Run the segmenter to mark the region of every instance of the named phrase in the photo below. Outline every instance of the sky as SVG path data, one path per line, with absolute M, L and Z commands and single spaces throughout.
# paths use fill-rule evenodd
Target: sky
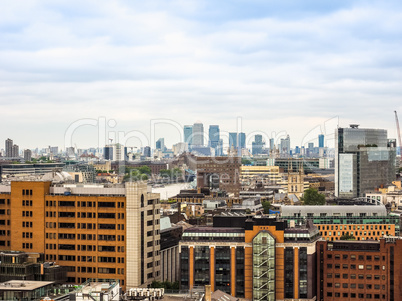
M 207 133 L 210 124 L 219 124 L 223 134 L 238 130 L 247 133 L 249 145 L 255 133 L 262 133 L 265 139 L 273 138 L 277 141 L 289 134 L 292 147 L 316 141 L 319 132 L 326 135 L 326 144 L 330 147 L 335 127 L 356 123 L 365 128 L 385 128 L 390 138 L 396 138 L 394 109 L 402 116 L 402 2 L 393 0 L 349 1 L 296 0 L 292 1 L 250 0 L 215 1 L 203 0 L 115 0 L 59 0 L 2 0 L 0 6 L 0 142 L 10 137 L 21 149 L 52 146 L 85 148 L 119 140 L 128 146 L 154 145 L 156 139 L 164 136 L 167 147 L 182 140 L 182 126 L 201 121 Z

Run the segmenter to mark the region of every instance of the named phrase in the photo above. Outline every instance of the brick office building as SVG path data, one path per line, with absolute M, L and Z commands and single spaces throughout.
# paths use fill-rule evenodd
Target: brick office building
M 241 157 L 195 157 L 196 162 L 197 178 L 197 188 L 208 187 L 212 189 L 219 189 L 238 197 L 241 188 L 240 179 Z
M 402 300 L 402 276 L 401 272 L 402 260 L 402 240 L 399 238 L 385 238 L 378 241 L 321 241 L 317 242 L 317 300 L 323 300 L 327 301 L 336 300 Z

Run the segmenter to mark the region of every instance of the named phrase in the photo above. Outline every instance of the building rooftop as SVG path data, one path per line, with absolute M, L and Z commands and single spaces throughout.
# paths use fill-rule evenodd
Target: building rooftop
M 29 291 L 33 290 L 49 285 L 53 284 L 55 282 L 41 281 L 31 281 L 15 280 L 11 280 L 6 282 L 0 283 L 0 290 L 4 290 L 9 291 L 9 290 L 22 291 Z
M 348 213 L 350 213 L 354 216 L 360 216 L 360 212 L 368 216 L 387 216 L 387 211 L 385 205 L 379 205 L 375 206 L 371 205 L 349 205 L 327 206 L 292 206 L 282 205 L 280 207 L 281 215 L 285 217 L 298 215 L 299 216 L 306 216 L 312 214 L 319 217 L 321 213 L 330 216 L 347 216 Z

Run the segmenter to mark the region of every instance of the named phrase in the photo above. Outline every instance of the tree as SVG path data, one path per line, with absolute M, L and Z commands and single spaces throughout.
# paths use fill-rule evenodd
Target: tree
M 264 214 L 269 214 L 269 210 L 271 205 L 269 201 L 263 201 L 262 204 L 264 210 Z
M 341 240 L 354 240 L 356 239 L 354 235 L 349 233 L 348 231 L 347 233 L 341 236 L 340 239 Z
M 242 158 L 241 161 L 242 165 L 251 165 L 252 163 L 252 161 L 248 159 L 244 158 Z
M 300 199 L 303 201 L 304 205 L 325 205 L 325 196 L 322 194 L 318 193 L 318 190 L 313 188 L 309 188 L 304 192 L 304 196 Z

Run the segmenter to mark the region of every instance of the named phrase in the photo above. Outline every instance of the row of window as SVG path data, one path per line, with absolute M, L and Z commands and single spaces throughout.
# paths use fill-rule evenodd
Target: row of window
M 22 200 L 22 206 L 28 206 L 32 207 L 33 205 L 33 201 L 31 200 Z
M 371 255 L 366 255 L 366 257 L 363 255 L 358 255 L 358 257 L 357 258 L 355 254 L 350 255 L 350 257 L 351 260 L 356 260 L 356 258 L 359 260 L 364 260 L 364 259 L 368 260 L 372 260 L 374 259 L 376 261 L 380 260 L 380 256 L 378 255 L 373 256 Z M 347 260 L 349 257 L 349 255 L 347 254 L 343 254 L 342 257 L 343 260 Z M 339 254 L 335 254 L 334 257 L 334 259 L 341 259 L 341 255 Z M 327 258 L 329 259 L 333 259 L 332 254 L 327 254 Z M 382 256 L 382 260 L 385 260 L 385 256 Z
M 365 274 L 358 274 L 357 277 L 357 279 L 365 279 L 365 277 L 366 275 L 366 279 L 370 280 L 373 279 L 373 275 L 369 274 L 363 275 Z M 356 274 L 342 274 L 342 278 L 345 279 L 349 279 L 349 275 L 350 277 L 350 279 L 356 279 Z M 332 273 L 328 273 L 327 276 L 327 278 L 331 278 L 334 276 L 334 278 L 340 278 L 340 274 L 339 273 L 335 273 L 334 275 Z M 385 275 L 374 275 L 374 280 L 380 280 L 381 276 L 383 281 L 384 279 L 385 281 Z
M 25 249 L 32 249 L 33 247 L 32 243 L 22 243 L 22 248 Z
M 374 295 L 374 299 L 380 299 L 380 294 L 364 294 L 360 293 L 358 294 L 354 293 L 350 293 L 350 298 L 357 298 L 357 297 L 361 299 L 364 298 L 368 299 L 372 299 Z M 327 292 L 327 297 L 341 297 L 341 294 L 343 298 L 349 298 L 349 293 L 343 293 L 335 292 L 334 294 L 331 292 Z M 381 299 L 385 299 L 385 294 L 383 294 Z
M 32 217 L 33 216 L 33 212 L 31 211 L 22 211 L 22 217 Z
M 32 190 L 24 189 L 22 191 L 22 195 L 24 196 L 28 196 L 28 195 L 32 196 L 33 195 L 33 191 Z
M 31 222 L 27 222 L 23 221 L 22 223 L 22 227 L 28 227 L 32 228 L 33 227 L 33 223 Z
M 387 230 L 385 229 L 391 230 L 391 225 L 352 225 L 330 225 L 332 226 L 326 225 L 317 225 L 318 229 L 321 230 L 338 230 L 338 226 L 339 228 L 339 230 Z
M 45 207 L 56 207 L 57 204 L 60 207 L 76 207 L 74 206 L 81 207 L 92 207 L 96 208 L 97 205 L 100 208 L 116 208 L 116 202 L 106 202 L 102 201 L 94 202 L 76 201 L 78 202 L 72 201 L 46 201 L 45 205 L 47 206 Z M 117 208 L 124 208 L 126 203 L 122 202 L 117 202 Z
M 22 232 L 22 238 L 33 238 L 33 233 L 31 232 Z
M 360 270 L 364 270 L 364 269 L 368 270 L 372 270 L 373 268 L 373 266 L 371 265 L 365 265 L 367 266 L 362 265 L 358 265 L 357 268 Z M 348 269 L 349 267 L 349 265 L 347 264 L 342 264 L 342 268 L 344 269 Z M 334 265 L 335 269 L 340 269 L 341 267 L 341 265 L 340 264 L 336 264 Z M 374 270 L 380 270 L 380 265 L 374 265 Z M 355 264 L 351 264 L 350 267 L 350 269 L 356 269 L 356 266 Z M 328 263 L 330 264 L 327 264 L 327 268 L 332 269 L 333 265 L 333 264 Z M 382 270 L 385 270 L 385 265 L 382 265 Z
M 381 288 L 381 286 L 378 284 L 362 284 L 350 283 L 352 284 L 346 283 L 342 283 L 342 288 L 349 288 L 356 289 L 356 287 L 359 289 L 373 289 L 380 290 Z M 334 286 L 335 288 L 339 288 L 341 287 L 341 283 L 335 283 Z M 333 287 L 333 283 L 327 283 L 327 287 Z M 385 290 L 385 285 L 383 285 L 382 284 L 382 289 Z

